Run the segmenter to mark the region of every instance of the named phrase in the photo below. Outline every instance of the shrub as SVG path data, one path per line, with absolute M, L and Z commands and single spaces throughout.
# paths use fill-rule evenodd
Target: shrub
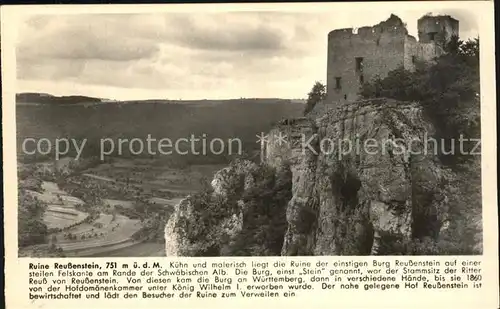
M 479 39 L 464 41 L 459 40 L 458 37 L 453 37 L 446 47 L 447 52 L 430 64 L 418 63 L 414 72 L 407 71 L 402 67 L 392 71 L 384 78 L 377 77 L 361 86 L 360 95 L 365 98 L 387 97 L 403 101 L 417 101 L 421 103 L 425 114 L 435 127 L 437 138 L 448 141 L 447 149 L 453 145 L 458 149 L 459 138 L 461 134 L 466 138 L 478 138 L 480 133 L 479 70 Z M 439 155 L 442 162 L 451 166 L 469 160 L 471 156 L 463 156 L 457 151 L 455 155 Z M 466 145 L 471 148 L 475 145 Z
M 268 166 L 262 165 L 250 175 L 254 182 L 244 191 L 244 177 L 226 177 L 234 182 L 229 184 L 228 195 L 223 197 L 213 194 L 212 190 L 207 190 L 191 197 L 190 201 L 193 206 L 196 225 L 190 226 L 188 238 L 193 243 L 209 244 L 193 254 L 199 256 L 229 255 L 234 256 L 255 256 L 280 255 L 287 226 L 286 215 L 286 207 L 291 197 L 291 170 L 287 167 L 277 170 Z M 239 216 L 242 211 L 243 224 L 242 231 L 231 237 L 226 233 L 217 229 L 218 225 L 224 220 L 235 214 Z M 245 205 L 241 208 L 237 201 L 242 201 Z

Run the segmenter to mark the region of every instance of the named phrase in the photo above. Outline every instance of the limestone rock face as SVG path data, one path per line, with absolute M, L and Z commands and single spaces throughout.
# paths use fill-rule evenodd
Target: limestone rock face
M 190 204 L 189 198 L 185 198 L 178 203 L 175 207 L 175 211 L 170 218 L 165 227 L 166 255 L 169 256 L 182 256 L 182 252 L 186 252 L 187 248 L 189 245 L 187 242 L 187 238 L 185 234 L 185 228 L 188 226 L 181 226 L 182 219 L 189 218 L 192 214 L 192 208 Z
M 381 99 L 358 102 L 322 111 L 319 117 L 291 119 L 283 121 L 270 132 L 265 151 L 265 164 L 278 169 L 286 163 L 292 174 L 291 197 L 285 210 L 287 226 L 280 255 L 358 255 L 385 254 L 385 244 L 395 237 L 400 242 L 429 237 L 434 238 L 450 229 L 450 209 L 459 187 L 450 183 L 464 183 L 463 179 L 452 180 L 455 176 L 441 164 L 436 154 L 436 145 L 429 141 L 434 129 L 424 118 L 420 104 Z M 238 190 L 248 191 L 254 181 L 252 174 L 256 167 L 253 163 L 245 161 L 232 165 L 216 174 L 212 183 L 214 194 L 223 197 Z M 186 255 L 190 250 L 178 249 L 188 247 L 182 237 L 183 230 L 197 222 L 189 222 L 190 212 L 189 203 L 182 201 L 166 227 L 167 255 Z M 248 206 L 240 200 L 238 210 L 227 215 L 214 229 L 224 230 L 223 234 L 233 236 L 242 230 L 241 210 Z M 472 192 L 471 203 L 480 203 L 480 189 Z M 476 216 L 470 220 L 480 225 L 481 219 Z
M 252 162 L 244 160 L 239 160 L 230 166 L 220 170 L 214 175 L 211 185 L 216 195 L 227 196 L 230 191 L 235 189 L 231 186 L 235 183 L 242 183 L 244 187 L 243 187 L 246 191 L 251 187 L 253 183 L 253 179 L 251 176 L 251 172 L 257 170 L 257 165 Z
M 243 222 L 242 213 L 245 206 L 242 200 L 236 200 L 236 209 L 223 209 L 224 217 L 214 225 L 209 227 L 210 234 L 199 237 L 192 237 L 196 234 L 195 230 L 200 228 L 200 214 L 204 212 L 209 216 L 212 215 L 209 209 L 197 209 L 192 201 L 193 196 L 189 196 L 182 200 L 175 206 L 175 210 L 169 219 L 165 227 L 166 256 L 193 256 L 202 253 L 209 255 L 217 255 L 221 248 L 220 239 L 230 239 L 236 236 L 241 231 Z M 239 192 L 243 192 L 252 186 L 253 181 L 251 172 L 257 168 L 256 164 L 249 161 L 238 161 L 217 172 L 211 184 L 213 190 L 210 195 L 204 198 L 218 205 L 225 205 L 226 199 L 230 196 L 234 196 Z
M 320 255 L 377 254 L 379 238 L 386 233 L 397 234 L 404 239 L 412 236 L 413 217 L 418 213 L 418 194 L 429 198 L 424 203 L 437 204 L 432 191 L 439 181 L 440 173 L 435 156 L 425 152 L 424 133 L 433 131 L 422 118 L 421 111 L 417 104 L 383 100 L 371 100 L 329 110 L 320 118 L 305 120 L 291 126 L 284 124 L 277 128 L 292 137 L 288 152 L 284 151 L 277 139 L 272 140 L 267 153 L 270 164 L 277 161 L 276 157 L 291 161 L 293 174 L 293 197 L 287 209 L 288 229 L 282 251 L 282 255 Z M 426 187 L 415 188 L 416 182 L 423 182 Z M 441 226 L 443 218 L 436 217 L 436 225 Z M 289 157 L 283 158 L 283 153 Z

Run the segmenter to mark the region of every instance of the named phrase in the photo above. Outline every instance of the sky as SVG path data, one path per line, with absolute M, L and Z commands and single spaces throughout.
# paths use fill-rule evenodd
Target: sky
M 84 95 L 121 100 L 152 99 L 225 99 L 245 97 L 305 98 L 315 81 L 326 82 L 327 36 L 332 29 L 371 26 L 385 20 L 393 13 L 407 23 L 408 32 L 416 37 L 417 19 L 427 13 L 451 15 L 460 21 L 460 37 L 465 38 L 478 36 L 478 27 L 473 14 L 459 10 L 380 10 L 363 12 L 327 11 L 304 12 L 280 11 L 185 12 L 125 14 L 32 15 L 21 20 L 18 26 L 18 39 L 16 47 L 17 75 L 17 92 L 42 92 L 57 95 Z

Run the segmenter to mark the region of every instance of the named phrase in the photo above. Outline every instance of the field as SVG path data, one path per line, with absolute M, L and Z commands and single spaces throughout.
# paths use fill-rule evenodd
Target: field
M 89 215 L 76 209 L 75 210 L 75 205 L 82 205 L 83 201 L 75 197 L 69 195 L 58 187 L 54 182 L 44 181 L 41 186 L 43 191 L 42 193 L 34 191 L 27 190 L 28 194 L 29 194 L 44 202 L 48 205 L 43 220 L 49 229 L 53 229 L 58 228 L 62 229 L 82 221 Z
M 85 257 L 94 256 L 164 256 L 164 241 L 155 241 L 134 237 L 150 220 L 146 217 L 141 219 L 134 217 L 141 213 L 134 198 L 138 192 L 145 197 L 147 202 L 171 212 L 179 201 L 187 195 L 200 189 L 204 180 L 212 178 L 213 174 L 224 165 L 196 165 L 180 168 L 157 164 L 156 160 L 146 159 L 117 159 L 107 163 L 97 165 L 67 177 L 66 181 L 71 184 L 68 188 L 60 186 L 54 182 L 44 180 L 41 185 L 42 191 L 26 190 L 29 194 L 46 203 L 47 207 L 43 220 L 51 232 L 45 250 L 51 244 L 55 244 L 65 256 Z M 90 218 L 82 200 L 70 194 L 75 187 L 92 191 L 97 185 L 103 193 L 98 215 Z M 29 255 L 28 251 L 36 249 L 43 253 L 43 246 L 38 245 L 22 249 L 22 255 Z M 50 163 L 36 164 L 42 168 L 51 169 Z M 122 210 L 130 210 L 135 216 L 129 216 Z M 163 219 L 160 223 L 165 224 L 168 219 Z M 158 229 L 163 230 L 161 224 Z
M 42 192 L 28 191 L 28 193 L 40 200 L 45 201 L 48 205 L 43 220 L 49 229 L 60 229 L 60 232 L 55 232 L 50 235 L 50 241 L 58 246 L 63 251 L 66 256 L 85 256 L 100 253 L 102 254 L 109 250 L 115 251 L 122 248 L 140 243 L 131 239 L 132 235 L 140 229 L 141 225 L 139 220 L 134 220 L 122 215 L 116 215 L 101 213 L 98 218 L 90 222 L 83 222 L 90 215 L 74 207 L 83 204 L 81 200 L 60 189 L 57 184 L 45 180 L 42 184 Z M 29 251 L 34 248 L 26 248 L 25 250 Z M 71 234 L 71 238 L 67 236 Z
M 141 243 L 133 244 L 123 248 L 119 248 L 115 250 L 109 250 L 105 252 L 101 253 L 95 253 L 88 256 L 97 257 L 146 257 L 165 256 L 165 245 L 162 243 L 145 243 Z
M 119 205 L 127 208 L 131 208 L 131 195 L 136 196 L 132 192 L 139 191 L 143 194 L 151 195 L 149 200 L 155 203 L 168 205 L 174 203 L 183 197 L 199 190 L 210 181 L 215 172 L 226 166 L 221 164 L 194 165 L 183 167 L 176 167 L 169 164 L 158 164 L 158 160 L 146 159 L 126 159 L 114 158 L 111 163 L 101 164 L 87 170 L 77 178 L 95 183 L 110 189 L 112 196 L 105 197 L 105 202 L 111 206 Z
M 49 205 L 45 213 L 44 220 L 46 224 L 49 229 L 58 228 L 62 229 L 78 223 L 82 221 L 89 216 L 88 214 L 68 207 L 61 207 L 54 205 Z
M 75 236 L 77 240 L 82 240 L 82 236 L 89 239 L 95 234 L 99 237 L 104 235 L 117 225 L 112 225 L 113 217 L 112 215 L 104 214 L 100 214 L 98 219 L 91 223 L 83 223 L 76 226 L 68 231 L 67 233 L 63 232 L 55 234 L 57 238 L 57 242 L 60 246 L 63 244 L 71 243 L 74 241 L 63 237 L 65 234 L 70 233 Z M 103 235 L 100 234 L 103 233 Z
M 140 220 L 133 220 L 124 216 L 118 215 L 113 222 L 108 218 L 101 220 L 104 225 L 100 226 L 96 224 L 87 224 L 81 225 L 71 230 L 72 234 L 76 236 L 76 240 L 64 240 L 64 233 L 59 233 L 55 235 L 58 241 L 58 246 L 64 251 L 65 255 L 70 256 L 74 255 L 83 256 L 100 252 L 105 252 L 118 246 L 126 247 L 137 242 L 130 237 L 141 228 Z
M 157 197 L 153 197 L 149 199 L 149 203 L 150 202 L 154 204 L 158 204 L 172 207 L 179 203 L 183 198 L 178 198 L 166 199 Z
M 108 205 L 113 208 L 116 206 L 120 206 L 126 208 L 133 208 L 133 202 L 124 200 L 105 199 L 103 199 L 103 201 L 104 205 Z

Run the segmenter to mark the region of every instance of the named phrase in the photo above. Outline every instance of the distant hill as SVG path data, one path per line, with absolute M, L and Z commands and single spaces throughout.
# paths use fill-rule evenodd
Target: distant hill
M 50 94 L 44 93 L 20 93 L 16 95 L 16 103 L 33 104 L 66 104 L 89 103 L 98 103 L 103 101 L 99 98 L 90 97 L 86 96 L 54 96 Z
M 205 134 L 207 139 L 218 138 L 225 140 L 229 138 L 241 138 L 244 152 L 250 154 L 259 149 L 256 140 L 256 135 L 270 130 L 275 123 L 285 118 L 302 116 L 304 104 L 295 104 L 283 99 L 236 99 L 234 100 L 219 100 L 175 101 L 155 100 L 89 104 L 19 104 L 16 109 L 17 119 L 17 138 L 20 161 L 30 161 L 42 159 L 36 156 L 25 155 L 21 152 L 23 139 L 28 138 L 47 138 L 52 141 L 56 138 L 74 138 L 78 140 L 87 139 L 84 155 L 97 155 L 100 147 L 100 139 L 109 138 L 115 140 L 119 138 L 136 138 L 145 139 L 150 133 L 155 139 L 168 138 L 173 140 L 190 137 L 192 134 L 199 137 Z M 198 156 L 181 155 L 179 159 L 185 163 L 226 163 L 226 157 L 205 155 Z M 125 145 L 122 156 L 137 157 L 128 153 L 128 145 Z M 49 102 L 57 97 L 48 96 L 44 102 Z M 161 156 L 165 159 L 174 159 L 175 155 Z
M 246 98 L 232 99 L 216 100 L 210 99 L 188 100 L 151 99 L 141 100 L 113 100 L 93 97 L 72 95 L 73 96 L 56 96 L 46 93 L 33 93 L 27 92 L 25 93 L 20 93 L 16 95 L 16 102 L 23 105 L 30 104 L 75 104 L 98 103 L 145 103 L 168 104 L 210 104 L 233 103 L 304 103 L 303 100 L 272 98 Z

